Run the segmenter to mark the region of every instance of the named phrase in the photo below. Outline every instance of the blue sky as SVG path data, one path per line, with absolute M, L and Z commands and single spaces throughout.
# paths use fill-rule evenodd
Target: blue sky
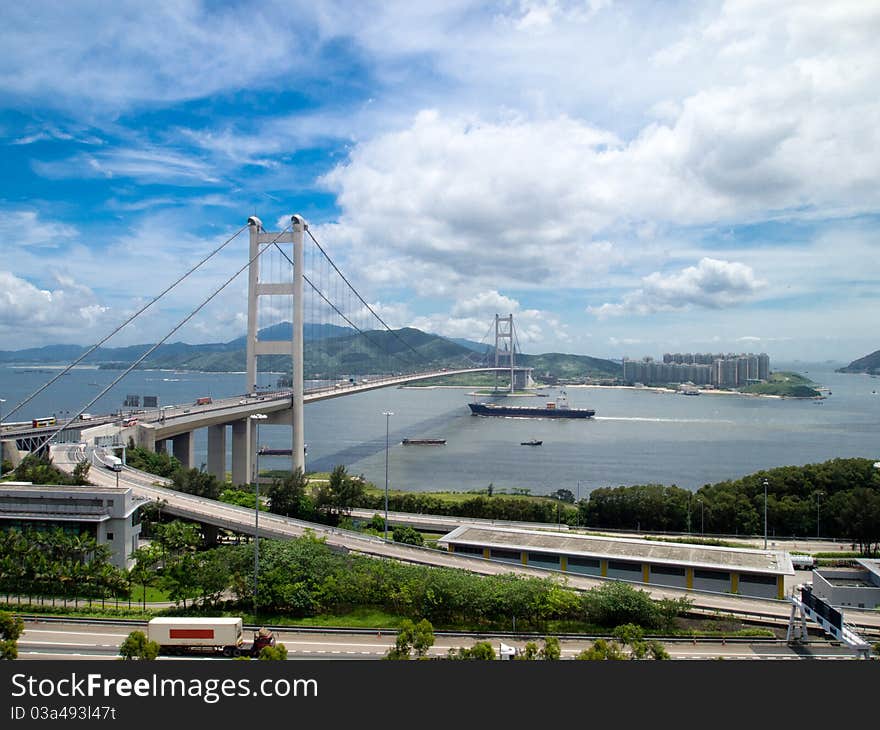
M 852 360 L 880 347 L 877 330 L 880 187 L 879 5 L 862 2 L 637 2 L 533 0 L 489 2 L 39 2 L 4 9 L 0 38 L 0 349 L 96 340 L 257 213 L 270 228 L 297 211 L 386 322 L 480 340 L 494 314 L 514 311 L 521 344 L 529 352 L 564 351 L 608 357 L 659 355 L 666 351 L 765 351 L 778 360 Z M 111 344 L 154 341 L 246 259 L 243 245 L 223 255 L 136 327 L 124 330 Z M 245 284 L 242 278 L 178 336 L 190 342 L 228 340 L 244 331 Z

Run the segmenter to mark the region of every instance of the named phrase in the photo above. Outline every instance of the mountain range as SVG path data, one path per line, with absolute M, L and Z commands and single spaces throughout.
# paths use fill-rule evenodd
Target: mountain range
M 333 325 L 306 323 L 304 327 L 304 341 L 310 343 L 304 350 L 304 373 L 307 378 L 334 378 L 390 372 L 414 372 L 428 369 L 494 362 L 494 348 L 464 339 L 451 340 L 410 327 L 392 331 L 376 330 L 359 334 L 350 328 Z M 190 344 L 179 342 L 160 345 L 139 367 L 146 369 L 195 370 L 209 372 L 238 372 L 246 370 L 246 337 L 242 336 L 223 343 Z M 606 377 L 619 375 L 621 366 L 614 361 L 578 355 L 551 353 L 540 355 L 517 355 L 517 364 L 535 368 L 537 373 L 558 378 Z M 85 346 L 69 345 L 51 345 L 43 347 L 0 352 L 0 363 L 48 364 L 72 362 L 89 349 Z M 151 348 L 150 343 L 116 348 L 99 348 L 85 358 L 82 363 L 96 364 L 103 368 L 121 369 L 127 367 Z M 292 323 L 284 322 L 260 330 L 259 340 L 290 340 L 292 333 Z M 290 360 L 286 356 L 260 356 L 259 365 L 261 371 L 290 372 Z

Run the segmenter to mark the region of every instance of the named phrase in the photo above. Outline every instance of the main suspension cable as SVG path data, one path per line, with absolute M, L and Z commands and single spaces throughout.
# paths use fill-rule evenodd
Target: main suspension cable
M 15 413 L 54 383 L 116 334 L 183 281 L 236 238 L 247 228 L 247 223 L 222 244 L 218 247 L 146 304 L 96 344 L 86 351 L 47 382 L 19 403 L 7 413 L 7 418 Z
M 43 449 L 53 438 L 79 418 L 82 414 L 133 370 L 210 302 L 236 278 L 277 241 L 287 230 L 289 224 L 285 229 L 278 233 L 274 240 L 269 242 L 260 250 L 243 266 L 229 278 L 195 309 L 191 312 L 160 340 L 132 364 L 87 404 L 83 407 L 66 422 L 43 440 L 36 449 L 31 450 L 37 453 Z

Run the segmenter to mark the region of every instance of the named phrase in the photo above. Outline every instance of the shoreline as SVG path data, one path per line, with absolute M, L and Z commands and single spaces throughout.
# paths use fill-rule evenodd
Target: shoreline
M 592 388 L 601 389 L 621 389 L 641 391 L 647 391 L 677 395 L 682 394 L 679 390 L 657 386 L 639 386 L 584 384 L 572 384 L 563 386 L 555 385 L 543 386 L 547 388 L 578 389 Z M 770 394 L 744 393 L 736 391 L 713 389 L 700 389 L 699 395 L 721 395 L 784 400 L 824 400 L 827 396 L 809 397 L 801 397 Z M 456 389 L 461 390 L 472 389 L 476 386 L 458 385 L 445 386 L 439 385 L 423 386 L 413 385 L 399 385 L 399 389 Z M 511 396 L 505 393 L 505 397 L 536 397 L 538 393 L 516 393 Z M 483 396 L 487 397 L 492 394 L 482 394 L 471 391 L 467 395 Z

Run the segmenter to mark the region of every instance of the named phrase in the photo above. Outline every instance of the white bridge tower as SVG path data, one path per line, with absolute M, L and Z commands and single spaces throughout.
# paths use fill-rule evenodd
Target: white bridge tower
M 300 215 L 294 215 L 291 219 L 291 231 L 276 233 L 264 231 L 260 218 L 253 216 L 248 219 L 250 246 L 248 294 L 248 324 L 246 353 L 247 381 L 247 393 L 256 393 L 257 358 L 262 355 L 287 355 L 291 357 L 292 365 L 291 419 L 292 431 L 292 444 L 291 449 L 292 469 L 305 469 L 304 445 L 303 354 L 303 237 L 307 224 Z M 291 340 L 258 340 L 258 297 L 267 296 L 292 296 L 293 326 Z M 282 282 L 263 282 L 260 278 L 260 252 L 275 244 L 293 244 L 293 268 L 291 280 Z

